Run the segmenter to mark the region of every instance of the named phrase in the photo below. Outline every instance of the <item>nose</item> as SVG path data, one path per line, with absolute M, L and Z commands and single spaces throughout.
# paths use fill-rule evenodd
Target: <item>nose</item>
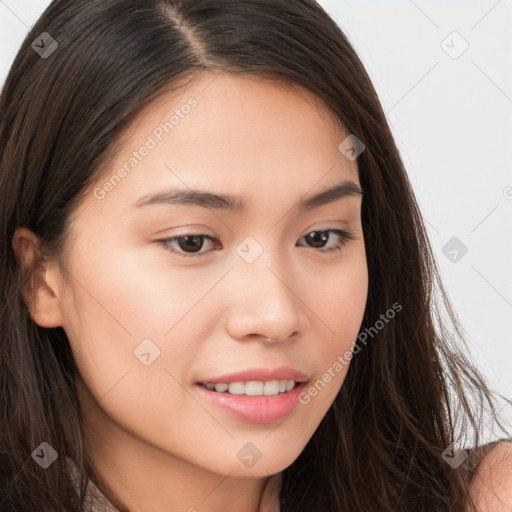
M 270 343 L 274 343 L 296 338 L 302 334 L 305 322 L 301 306 L 302 302 L 294 289 L 298 288 L 297 279 L 292 272 L 278 263 L 278 259 L 269 256 L 267 251 L 267 256 L 258 258 L 255 262 L 248 264 L 243 261 L 239 262 L 231 274 L 228 295 L 230 299 L 227 306 L 229 313 L 226 329 L 232 338 L 240 340 L 256 339 Z

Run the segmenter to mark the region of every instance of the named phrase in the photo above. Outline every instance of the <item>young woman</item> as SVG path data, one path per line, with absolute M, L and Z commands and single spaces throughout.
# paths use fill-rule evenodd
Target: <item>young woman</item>
M 511 444 L 482 439 L 484 411 L 502 428 L 490 390 L 461 347 L 464 341 L 442 285 L 415 198 L 374 88 L 356 53 L 338 27 L 314 0 L 61 0 L 52 2 L 25 39 L 2 90 L 0 127 L 1 309 L 0 366 L 1 444 L 4 476 L 0 510 L 169 512 L 504 511 L 512 506 Z M 444 304 L 451 326 L 442 318 Z

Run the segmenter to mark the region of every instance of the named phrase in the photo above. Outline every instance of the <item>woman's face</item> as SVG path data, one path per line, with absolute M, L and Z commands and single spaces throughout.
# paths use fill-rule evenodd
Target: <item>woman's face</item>
M 198 82 L 160 99 L 138 117 L 101 180 L 93 186 L 83 206 L 72 216 L 68 287 L 61 286 L 54 267 L 47 268 L 47 278 L 57 289 L 60 315 L 52 320 L 66 330 L 84 386 L 83 397 L 89 431 L 95 431 L 106 453 L 117 449 L 117 439 L 136 440 L 138 453 L 148 452 L 223 475 L 261 477 L 283 470 L 298 457 L 333 402 L 349 369 L 344 353 L 352 348 L 361 324 L 367 296 L 368 278 L 361 219 L 361 195 L 332 195 L 302 207 L 309 198 L 348 180 L 359 186 L 357 160 L 347 158 L 338 146 L 348 137 L 310 95 L 291 87 L 252 78 L 204 74 Z M 299 380 L 297 371 L 309 380 L 297 390 L 275 396 L 242 396 L 234 393 L 275 393 L 286 385 L 268 381 Z M 264 384 L 231 385 L 232 394 L 209 391 L 199 383 L 231 381 L 260 381 Z M 211 195 L 200 199 L 171 200 L 172 194 L 200 191 Z M 272 369 L 277 373 L 246 375 L 228 379 L 227 374 Z M 231 196 L 231 203 L 214 195 Z M 344 243 L 343 232 L 353 236 Z

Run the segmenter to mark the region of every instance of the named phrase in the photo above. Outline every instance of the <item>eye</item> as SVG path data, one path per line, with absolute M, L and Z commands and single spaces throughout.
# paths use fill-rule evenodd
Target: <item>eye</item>
M 318 248 L 319 243 L 321 245 L 328 241 L 331 234 L 335 234 L 335 241 L 337 237 L 337 242 L 332 246 L 326 249 L 320 248 L 321 252 L 330 252 L 335 250 L 339 250 L 341 251 L 344 246 L 348 244 L 350 240 L 354 240 L 355 238 L 352 233 L 344 230 L 338 229 L 329 229 L 325 230 L 313 231 L 301 238 L 310 240 L 314 244 L 313 248 Z
M 199 251 L 203 246 L 203 240 L 207 240 L 211 242 L 215 241 L 218 239 L 205 234 L 187 234 L 185 235 L 173 237 L 157 241 L 157 243 L 163 245 L 165 249 L 169 250 L 170 252 L 177 253 L 181 256 L 186 257 L 195 257 L 196 254 L 203 254 Z M 173 244 L 177 242 L 178 250 L 175 249 Z M 192 251 L 188 252 L 189 248 Z
M 216 238 L 205 234 L 195 234 L 192 233 L 155 241 L 170 252 L 186 258 L 193 258 L 209 251 L 200 251 L 204 246 L 205 239 L 210 243 L 220 241 Z M 339 229 L 329 229 L 325 230 L 313 231 L 302 237 L 298 240 L 304 239 L 313 244 L 312 248 L 316 249 L 320 252 L 329 252 L 337 250 L 341 251 L 343 247 L 349 243 L 349 241 L 355 239 L 353 233 Z M 331 235 L 335 235 L 334 240 L 337 240 L 335 244 L 327 249 L 323 248 L 324 244 L 329 240 Z

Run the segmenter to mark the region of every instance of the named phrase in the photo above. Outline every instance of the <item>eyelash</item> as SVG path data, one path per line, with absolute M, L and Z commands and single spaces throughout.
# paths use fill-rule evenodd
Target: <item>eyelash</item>
M 181 257 L 188 258 L 198 258 L 206 252 L 188 253 L 171 248 L 170 243 L 188 237 L 199 237 L 213 241 L 217 241 L 219 240 L 206 234 L 192 233 L 189 233 L 179 236 L 158 240 L 155 242 L 162 246 L 169 252 L 177 254 Z M 339 237 L 340 241 L 335 246 L 328 249 L 316 249 L 320 252 L 325 253 L 329 253 L 337 250 L 342 251 L 343 247 L 347 245 L 350 241 L 355 239 L 354 234 L 348 231 L 339 229 L 326 229 L 324 230 L 315 230 L 308 233 L 300 238 L 304 238 L 308 235 L 315 233 L 325 234 L 326 233 L 334 233 Z

